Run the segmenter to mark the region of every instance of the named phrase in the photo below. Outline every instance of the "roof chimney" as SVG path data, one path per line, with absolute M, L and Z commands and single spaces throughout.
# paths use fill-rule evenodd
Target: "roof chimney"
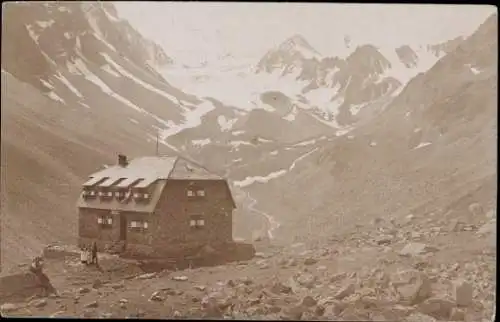
M 126 167 L 128 164 L 127 156 L 125 155 L 119 154 L 118 157 L 118 164 L 123 167 Z

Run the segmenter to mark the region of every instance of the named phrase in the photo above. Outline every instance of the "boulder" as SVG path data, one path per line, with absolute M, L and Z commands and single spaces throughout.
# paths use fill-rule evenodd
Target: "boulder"
M 304 265 L 313 265 L 317 263 L 318 261 L 318 260 L 311 257 L 307 258 L 304 261 Z
M 448 320 L 455 305 L 452 301 L 446 299 L 436 298 L 430 298 L 419 304 L 418 309 L 421 313 L 431 316 L 439 320 Z
M 29 306 L 32 306 L 36 308 L 40 308 L 46 306 L 47 304 L 47 300 L 45 299 L 34 299 L 36 300 L 32 300 L 29 304 Z
M 149 273 L 143 274 L 138 276 L 137 279 L 143 279 L 143 280 L 147 279 L 151 279 L 155 277 L 156 277 L 157 274 L 153 272 L 154 273 Z
M 165 300 L 165 298 L 160 295 L 162 293 L 159 291 L 155 291 L 151 296 L 149 299 L 149 301 L 158 301 L 160 302 Z
M 313 288 L 315 285 L 317 278 L 313 275 L 309 273 L 303 273 L 296 278 L 297 283 L 302 286 L 308 288 Z
M 90 292 L 91 291 L 90 289 L 86 287 L 83 287 L 78 289 L 78 294 L 86 294 Z
M 375 241 L 377 245 L 388 245 L 392 243 L 393 237 L 389 235 L 382 235 L 384 236 L 379 236 L 375 238 Z
M 288 286 L 287 286 L 280 282 L 275 282 L 277 283 L 274 283 L 270 290 L 272 293 L 277 294 L 288 294 L 292 293 L 292 288 Z
M 281 317 L 286 320 L 300 320 L 305 312 L 308 311 L 306 310 L 308 309 L 301 305 L 296 305 L 283 311 Z
M 452 321 L 464 321 L 465 319 L 465 312 L 460 308 L 453 308 L 451 311 L 449 320 Z
M 421 243 L 414 242 L 406 245 L 399 253 L 402 256 L 414 256 L 430 252 L 434 252 L 438 250 L 434 247 L 430 247 L 425 244 Z
M 334 296 L 334 298 L 340 300 L 353 294 L 354 293 L 356 288 L 354 283 L 349 283 L 349 284 L 340 289 Z
M 93 282 L 92 287 L 92 288 L 97 289 L 101 287 L 102 287 L 103 284 L 101 280 L 97 279 Z
M 393 284 L 398 292 L 400 296 L 400 300 L 403 304 L 412 305 L 419 303 L 431 296 L 431 283 L 428 277 L 423 273 L 419 271 L 415 270 L 406 270 L 408 271 L 403 271 L 393 277 Z
M 330 280 L 331 283 L 334 283 L 341 280 L 345 279 L 347 277 L 347 273 L 345 272 L 341 272 L 343 273 L 339 273 L 331 277 Z
M 256 252 L 254 256 L 257 258 L 262 258 L 262 259 L 266 258 L 270 257 L 269 256 L 262 252 Z
M 96 308 L 98 307 L 98 303 L 97 301 L 94 301 L 90 302 L 84 305 L 84 308 Z
M 437 322 L 437 320 L 433 317 L 418 312 L 414 312 L 404 319 L 405 322 Z
M 471 203 L 468 208 L 471 214 L 476 217 L 483 216 L 484 214 L 484 212 L 482 206 L 478 203 Z
M 200 291 L 204 291 L 206 290 L 206 286 L 202 285 L 198 285 L 194 286 L 195 289 Z
M 496 223 L 495 221 L 491 221 L 487 223 L 486 223 L 479 228 L 477 232 L 477 234 L 482 235 L 492 234 L 496 234 Z
M 0 312 L 5 313 L 12 312 L 17 310 L 20 309 L 20 306 L 12 303 L 5 303 L 0 306 Z
M 313 297 L 308 295 L 309 296 L 305 296 L 302 300 L 302 305 L 306 307 L 312 307 L 316 305 L 317 303 L 317 302 Z
M 266 269 L 270 267 L 270 264 L 265 260 L 261 260 L 256 263 L 260 270 L 261 269 Z
M 463 280 L 458 280 L 453 283 L 453 294 L 455 302 L 457 306 L 468 306 L 472 304 L 473 296 L 473 289 L 471 284 Z

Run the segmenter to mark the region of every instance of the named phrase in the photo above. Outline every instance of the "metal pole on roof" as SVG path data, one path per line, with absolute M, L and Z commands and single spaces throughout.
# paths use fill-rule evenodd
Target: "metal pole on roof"
M 159 133 L 157 130 L 156 137 L 156 156 L 159 156 Z

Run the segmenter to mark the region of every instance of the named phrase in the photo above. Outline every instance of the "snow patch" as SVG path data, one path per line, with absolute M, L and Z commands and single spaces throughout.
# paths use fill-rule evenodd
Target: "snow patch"
M 421 143 L 416 147 L 413 149 L 420 149 L 420 148 L 433 144 L 430 142 L 423 142 Z
M 71 37 L 70 33 L 68 32 L 64 32 L 64 36 L 66 39 L 70 39 Z
M 200 104 L 193 110 L 189 110 L 189 113 L 184 114 L 185 121 L 178 125 L 173 126 L 169 129 L 162 132 L 163 140 L 182 131 L 185 129 L 192 128 L 199 126 L 202 122 L 202 117 L 211 111 L 215 109 L 215 106 L 209 101 L 205 100 Z
M 283 175 L 288 171 L 285 170 L 280 170 L 271 173 L 264 177 L 262 176 L 246 177 L 244 180 L 238 181 L 233 182 L 235 186 L 240 187 L 245 187 L 250 185 L 254 183 L 266 183 L 271 180 L 279 177 Z
M 126 99 L 113 91 L 99 78 L 89 70 L 81 58 L 77 58 L 69 71 L 75 73 L 80 72 L 79 74 L 84 76 L 87 80 L 93 83 L 100 88 L 103 92 L 107 94 L 128 106 L 140 112 L 144 112 L 145 111 Z
M 190 141 L 192 142 L 193 146 L 201 147 L 207 145 L 211 143 L 211 139 L 209 138 L 205 138 L 207 139 L 194 140 Z
M 102 66 L 101 65 L 101 69 L 112 75 L 116 77 L 120 77 L 121 75 L 116 72 L 112 69 L 111 69 L 110 65 L 106 64 Z
M 476 75 L 482 72 L 478 69 L 474 67 L 470 64 L 465 65 L 467 66 L 474 75 Z
M 170 66 L 161 70 L 160 71 L 166 79 L 176 86 L 196 95 L 203 97 L 212 97 L 227 104 L 241 109 L 247 111 L 260 108 L 269 109 L 273 107 L 265 106 L 260 100 L 260 95 L 267 91 L 279 91 L 289 97 L 293 97 L 299 93 L 307 85 L 307 81 L 297 81 L 299 71 L 290 74 L 283 78 L 279 70 L 271 74 L 265 73 L 257 74 L 253 72 L 253 67 L 249 64 L 232 69 L 225 69 L 218 66 L 209 66 L 202 68 L 192 68 L 187 73 L 185 68 L 181 66 Z
M 313 106 L 318 107 L 316 108 L 321 108 L 324 106 L 330 105 L 333 97 L 338 93 L 339 87 L 338 85 L 335 89 L 329 88 L 318 88 L 310 91 L 305 94 L 304 95 L 311 104 Z
M 35 33 L 32 26 L 28 24 L 27 26 L 26 24 L 26 29 L 27 29 L 30 36 L 38 46 L 38 40 L 39 36 Z
M 270 151 L 270 155 L 276 155 L 279 153 L 277 152 L 279 151 L 275 150 L 271 152 Z
M 120 20 L 120 19 L 115 17 L 109 13 L 103 8 L 102 9 L 102 10 L 110 21 L 115 22 L 119 22 Z
M 342 136 L 350 132 L 353 128 L 351 127 L 349 128 L 347 128 L 336 131 L 335 135 L 339 137 L 340 136 Z
M 318 150 L 320 148 L 316 148 L 306 153 L 298 158 L 290 165 L 288 169 L 283 169 L 276 171 L 272 172 L 265 177 L 261 176 L 247 177 L 241 181 L 237 181 L 233 182 L 235 186 L 241 187 L 245 187 L 257 182 L 260 183 L 266 183 L 271 180 L 280 177 L 284 175 L 288 172 L 294 169 L 297 163 L 311 154 Z
M 81 51 L 82 48 L 80 38 L 78 35 L 76 38 L 76 48 Z
M 237 119 L 229 119 L 228 121 L 224 115 L 220 115 L 219 117 L 218 115 L 217 121 L 220 127 L 221 131 L 225 132 L 231 130 L 235 123 L 236 123 Z
M 442 56 L 442 55 L 437 56 L 426 48 L 426 46 L 419 45 L 421 46 L 412 46 L 412 49 L 417 56 L 417 63 L 415 67 L 406 67 L 397 54 L 395 48 L 378 48 L 379 52 L 391 63 L 391 67 L 385 71 L 381 78 L 393 77 L 402 83 L 403 87 L 414 77 L 419 73 L 425 72 L 431 68 Z
M 109 64 L 115 68 L 118 72 L 134 81 L 145 88 L 158 94 L 164 97 L 173 103 L 175 102 L 182 107 L 183 107 L 182 103 L 176 97 L 165 92 L 139 79 L 127 71 L 121 66 L 115 62 L 105 53 L 101 53 L 101 54 Z M 190 109 L 185 109 L 186 113 Z
M 42 79 L 40 79 L 41 83 L 50 89 L 54 89 L 53 85 Z
M 365 104 L 356 104 L 358 105 L 354 104 L 356 105 L 351 105 L 349 108 L 352 115 L 356 115 L 360 112 L 363 107 L 365 107 Z
M 313 144 L 314 144 L 318 141 L 315 139 L 311 139 L 313 140 L 304 141 L 296 144 L 293 146 L 305 146 Z
M 96 32 L 93 32 L 94 36 L 103 43 L 109 48 L 113 51 L 117 51 L 115 47 L 112 45 L 100 34 Z
M 54 100 L 57 101 L 62 102 L 60 103 L 66 104 L 64 100 L 57 95 L 56 93 L 52 92 L 51 91 L 48 95 L 48 97 L 49 97 Z
M 249 142 L 245 141 L 230 141 L 229 143 L 232 147 L 237 148 L 242 145 L 246 145 L 250 146 L 253 145 Z
M 55 23 L 56 22 L 52 19 L 48 21 L 35 21 L 36 24 L 42 28 L 46 28 L 51 26 L 51 25 Z
M 291 122 L 295 120 L 298 113 L 298 111 L 296 105 L 294 105 L 291 112 L 285 116 L 281 118 L 290 122 Z
M 55 76 L 57 78 L 69 89 L 76 95 L 81 98 L 83 98 L 83 95 L 67 80 L 63 75 L 59 74 Z
M 135 120 L 137 119 L 129 118 L 129 121 L 135 124 L 139 124 L 139 121 Z
M 273 142 L 274 141 L 266 139 L 259 137 L 257 139 L 258 142 L 265 143 Z
M 240 131 L 233 131 L 232 134 L 233 135 L 237 136 L 242 134 L 246 132 L 242 130 L 238 130 Z
M 373 141 L 371 143 L 370 141 L 370 146 L 373 147 L 377 146 L 377 142 Z

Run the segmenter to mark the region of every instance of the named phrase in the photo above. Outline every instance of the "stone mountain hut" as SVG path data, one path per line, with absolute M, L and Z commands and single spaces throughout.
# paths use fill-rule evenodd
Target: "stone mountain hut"
M 119 155 L 118 164 L 92 174 L 82 187 L 82 192 L 77 202 L 79 220 L 78 231 L 79 236 L 78 241 L 79 246 L 88 245 L 96 241 L 100 251 L 105 251 L 160 256 L 181 251 L 199 248 L 208 245 L 218 248 L 232 242 L 232 214 L 236 207 L 227 180 L 210 172 L 201 166 L 181 157 L 141 157 L 128 161 L 126 156 Z

